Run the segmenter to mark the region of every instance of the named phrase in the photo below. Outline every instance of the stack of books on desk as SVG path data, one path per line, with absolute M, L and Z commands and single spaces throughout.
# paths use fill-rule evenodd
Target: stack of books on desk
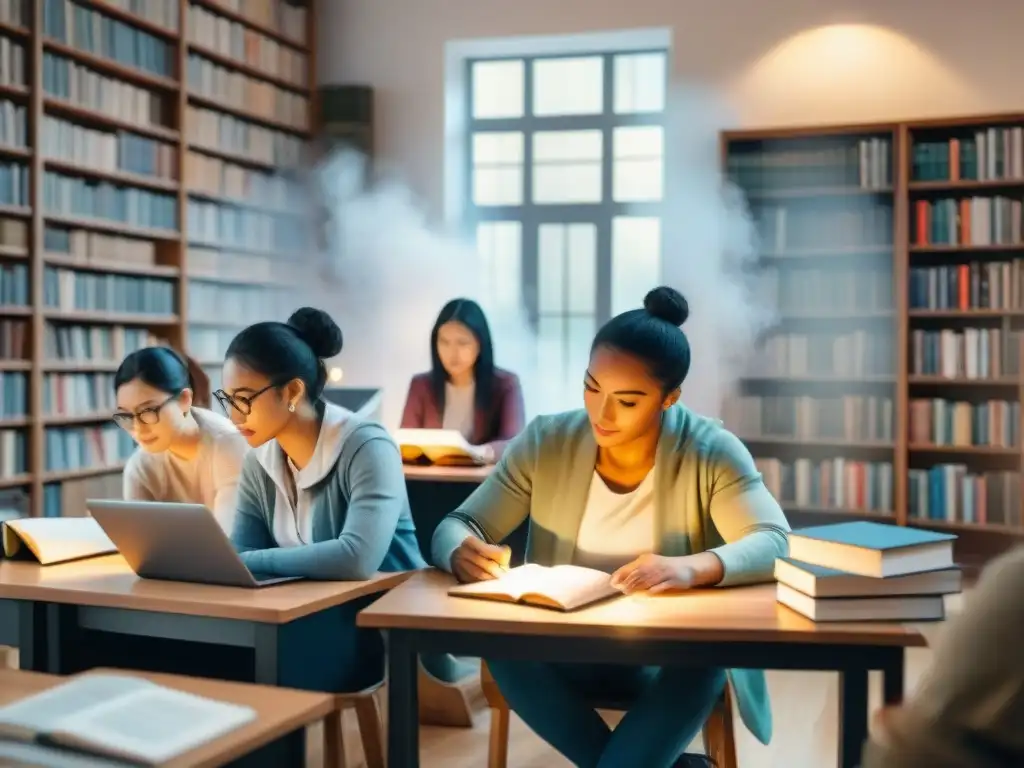
M 879 523 L 858 521 L 807 528 L 791 532 L 789 557 L 776 560 L 777 601 L 815 621 L 927 621 L 945 619 L 944 595 L 961 592 L 963 575 L 953 560 L 953 545 L 956 535 Z

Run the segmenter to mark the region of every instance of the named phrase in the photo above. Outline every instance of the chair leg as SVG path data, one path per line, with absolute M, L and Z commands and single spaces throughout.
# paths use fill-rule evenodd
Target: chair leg
M 717 704 L 705 724 L 703 730 L 703 737 L 706 754 L 714 761 L 715 768 L 738 768 L 731 698 L 727 689 L 722 698 Z
M 488 768 L 507 768 L 510 731 L 510 711 L 507 707 L 491 708 L 491 721 L 489 737 L 488 758 Z
M 367 768 L 385 768 L 384 749 L 384 737 L 381 716 L 375 697 L 370 696 L 356 701 L 355 707 L 366 764 Z
M 340 709 L 329 714 L 324 720 L 323 741 L 323 768 L 347 768 L 347 761 L 345 749 L 343 730 L 343 713 Z

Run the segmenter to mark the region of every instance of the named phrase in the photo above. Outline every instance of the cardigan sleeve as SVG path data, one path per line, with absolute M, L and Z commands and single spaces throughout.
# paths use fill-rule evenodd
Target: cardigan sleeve
M 498 544 L 511 535 L 530 514 L 533 477 L 539 445 L 539 430 L 536 419 L 517 437 L 512 441 L 493 471 L 458 509 L 448 514 L 436 528 L 432 538 L 431 556 L 435 567 L 451 572 L 451 556 L 466 537 L 473 536 L 492 544 Z
M 273 503 L 264 499 L 261 489 L 265 484 L 265 474 L 255 455 L 251 453 L 244 459 L 236 493 L 236 509 L 230 537 L 235 550 L 241 554 L 276 546 L 270 527 L 271 510 L 265 508 L 266 503 Z
M 749 451 L 737 437 L 726 430 L 720 430 L 710 456 L 710 490 L 709 511 L 711 519 L 726 544 L 710 550 L 723 562 L 724 574 L 720 587 L 768 581 L 773 578 L 775 559 L 787 555 L 790 527 L 779 504 L 767 489 Z

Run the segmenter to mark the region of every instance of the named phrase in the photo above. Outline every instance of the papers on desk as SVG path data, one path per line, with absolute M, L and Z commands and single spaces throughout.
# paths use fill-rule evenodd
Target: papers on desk
M 398 444 L 404 462 L 427 462 L 440 465 L 482 465 L 486 463 L 485 457 L 465 440 L 461 433 L 456 430 L 432 429 L 400 429 L 395 433 L 394 438 Z
M 528 564 L 511 569 L 503 576 L 497 579 L 452 587 L 447 594 L 454 596 L 518 603 L 564 611 L 572 611 L 598 601 L 622 593 L 611 585 L 611 576 L 602 571 L 570 565 L 548 567 L 535 564 Z
M 138 677 L 96 674 L 80 676 L 68 682 L 0 709 L 0 739 L 28 744 L 38 740 L 88 756 L 132 761 L 136 764 L 158 765 L 233 731 L 257 717 L 252 708 L 215 701 L 164 687 Z
M 92 517 L 70 517 L 65 518 L 22 518 L 3 522 L 0 526 L 3 553 L 7 558 L 24 557 L 36 560 L 43 566 L 84 558 L 116 553 L 118 549 Z

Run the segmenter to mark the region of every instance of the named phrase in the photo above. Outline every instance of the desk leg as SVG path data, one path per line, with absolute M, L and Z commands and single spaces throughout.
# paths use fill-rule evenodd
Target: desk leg
M 883 668 L 883 701 L 886 706 L 900 705 L 903 701 L 904 695 L 905 667 L 905 651 L 901 648 L 895 648 Z
M 284 768 L 294 766 L 302 768 L 306 765 L 306 730 L 302 728 L 287 735 L 260 750 L 241 764 L 245 768 Z M 255 632 L 253 683 L 277 687 L 280 683 L 280 634 L 278 625 L 256 624 Z
M 857 768 L 861 760 L 861 753 L 868 734 L 868 670 L 861 668 L 840 671 L 839 734 L 839 768 Z
M 258 684 L 277 686 L 279 682 L 279 634 L 277 625 L 263 624 L 257 624 L 255 628 L 254 661 L 253 681 Z
M 17 606 L 18 614 L 18 652 L 20 669 L 25 671 L 46 672 L 47 656 L 46 641 L 47 643 L 46 605 L 30 601 L 20 601 Z
M 418 656 L 408 636 L 402 631 L 388 631 L 388 676 L 387 680 L 388 700 L 388 768 L 419 768 L 418 669 Z

